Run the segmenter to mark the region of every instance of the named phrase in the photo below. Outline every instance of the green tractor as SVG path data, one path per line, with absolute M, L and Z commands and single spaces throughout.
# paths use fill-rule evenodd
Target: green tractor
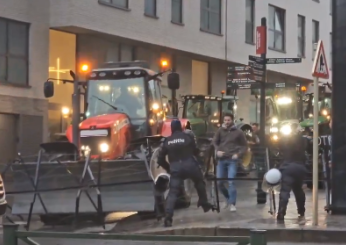
M 274 144 L 282 137 L 289 136 L 295 128 L 299 127 L 299 123 L 302 119 L 302 111 L 301 107 L 302 99 L 302 93 L 300 84 L 286 84 L 285 87 L 276 88 L 267 90 L 266 105 L 266 126 L 269 127 L 269 133 L 266 129 L 266 133 L 270 138 L 270 142 Z
M 328 124 L 330 119 L 331 107 L 331 86 L 327 83 L 328 84 L 319 85 L 319 99 L 318 103 L 319 111 L 318 119 L 319 125 L 319 131 L 322 136 L 329 127 Z M 304 118 L 300 125 L 303 129 L 313 127 L 313 120 L 314 116 L 313 113 L 314 105 L 314 101 L 313 86 L 308 86 L 307 90 L 305 94 L 305 98 L 303 100 L 303 114 Z
M 214 157 L 214 148 L 212 144 L 212 140 L 215 133 L 222 124 L 222 116 L 226 111 L 235 115 L 236 105 L 236 98 L 232 97 L 223 97 L 207 95 L 186 95 L 182 96 L 183 102 L 183 107 L 182 118 L 187 120 L 185 128 L 192 130 L 196 137 L 198 146 L 201 152 L 201 156 L 204 160 L 205 164 L 205 171 L 212 172 Z M 243 131 L 248 138 L 251 137 L 252 130 L 251 125 L 238 120 L 236 126 Z M 245 156 L 240 167 L 242 172 L 246 171 L 247 174 L 251 169 L 250 164 L 251 160 L 251 156 Z
M 323 179 L 323 165 L 327 166 L 328 161 L 329 163 L 330 149 L 330 138 L 331 130 L 329 126 L 331 109 L 332 108 L 331 99 L 332 94 L 331 91 L 331 87 L 329 83 L 319 85 L 319 94 L 318 109 L 319 113 L 318 115 L 319 147 L 319 179 Z M 314 99 L 313 86 L 308 86 L 303 103 L 303 114 L 304 118 L 300 124 L 301 129 L 304 134 L 312 140 L 313 134 L 313 120 L 315 115 L 313 114 L 314 108 Z M 306 152 L 307 158 L 307 166 L 310 172 L 312 172 L 312 164 L 313 146 L 311 141 Z M 312 181 L 307 181 L 306 183 L 308 188 L 312 188 Z M 320 189 L 324 187 L 324 183 L 320 181 L 318 186 Z

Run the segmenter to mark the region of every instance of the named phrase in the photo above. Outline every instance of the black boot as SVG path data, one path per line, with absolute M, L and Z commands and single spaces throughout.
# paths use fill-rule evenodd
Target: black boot
M 280 221 L 284 221 L 284 215 L 282 213 L 278 213 L 277 216 L 277 220 Z
M 209 202 L 205 203 L 203 203 L 203 204 L 198 201 L 197 206 L 198 207 L 202 207 L 204 212 L 209 212 L 211 209 L 212 211 L 216 210 L 216 207 L 210 203 Z
M 283 221 L 284 219 L 285 214 L 286 216 L 286 208 L 279 207 L 277 217 L 278 222 L 279 221 Z
M 164 227 L 172 227 L 172 218 L 170 217 L 166 217 L 164 221 Z
M 305 212 L 300 212 L 297 214 L 299 214 L 298 218 L 300 219 L 304 219 L 305 215 Z

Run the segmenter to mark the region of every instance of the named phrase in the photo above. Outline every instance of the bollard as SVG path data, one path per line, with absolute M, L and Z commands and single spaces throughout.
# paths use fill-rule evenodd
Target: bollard
M 267 245 L 266 232 L 266 230 L 251 230 L 250 233 L 250 245 Z
M 6 245 L 18 245 L 18 240 L 16 235 L 16 231 L 18 230 L 19 225 L 15 224 L 4 224 L 3 227 L 3 244 Z

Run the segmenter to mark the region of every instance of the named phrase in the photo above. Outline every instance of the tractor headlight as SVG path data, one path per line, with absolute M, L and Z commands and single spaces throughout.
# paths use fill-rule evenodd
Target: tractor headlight
M 278 127 L 271 127 L 270 129 L 270 133 L 278 133 L 279 131 Z
M 292 133 L 292 129 L 290 125 L 285 125 L 281 127 L 280 132 L 284 135 L 290 135 Z
M 104 153 L 108 152 L 109 150 L 109 145 L 106 143 L 101 143 L 99 147 L 101 152 Z
M 321 113 L 323 116 L 327 116 L 328 115 L 328 111 L 324 109 L 324 111 L 323 109 Z
M 274 135 L 270 138 L 274 141 L 278 141 L 279 138 L 278 135 L 274 134 L 276 135 Z
M 159 104 L 157 103 L 153 103 L 152 105 L 152 109 L 155 111 L 159 110 L 160 108 Z

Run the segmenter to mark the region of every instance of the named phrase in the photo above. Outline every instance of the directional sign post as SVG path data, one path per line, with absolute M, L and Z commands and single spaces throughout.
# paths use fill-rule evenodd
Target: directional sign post
M 314 94 L 313 129 L 313 188 L 313 225 L 318 225 L 318 157 L 319 153 L 318 144 L 318 139 L 319 135 L 318 128 L 318 121 L 319 109 L 318 104 L 319 98 L 319 78 L 329 79 L 329 72 L 323 45 L 323 42 L 320 40 L 318 43 L 313 65 L 312 74 L 314 78 Z
M 227 84 L 245 84 L 254 83 L 255 81 L 253 78 L 253 71 L 251 67 L 249 66 L 242 65 L 240 66 L 230 66 L 228 67 L 227 80 Z
M 266 60 L 266 64 L 284 64 L 301 63 L 302 61 L 302 59 L 300 58 L 267 58 Z

